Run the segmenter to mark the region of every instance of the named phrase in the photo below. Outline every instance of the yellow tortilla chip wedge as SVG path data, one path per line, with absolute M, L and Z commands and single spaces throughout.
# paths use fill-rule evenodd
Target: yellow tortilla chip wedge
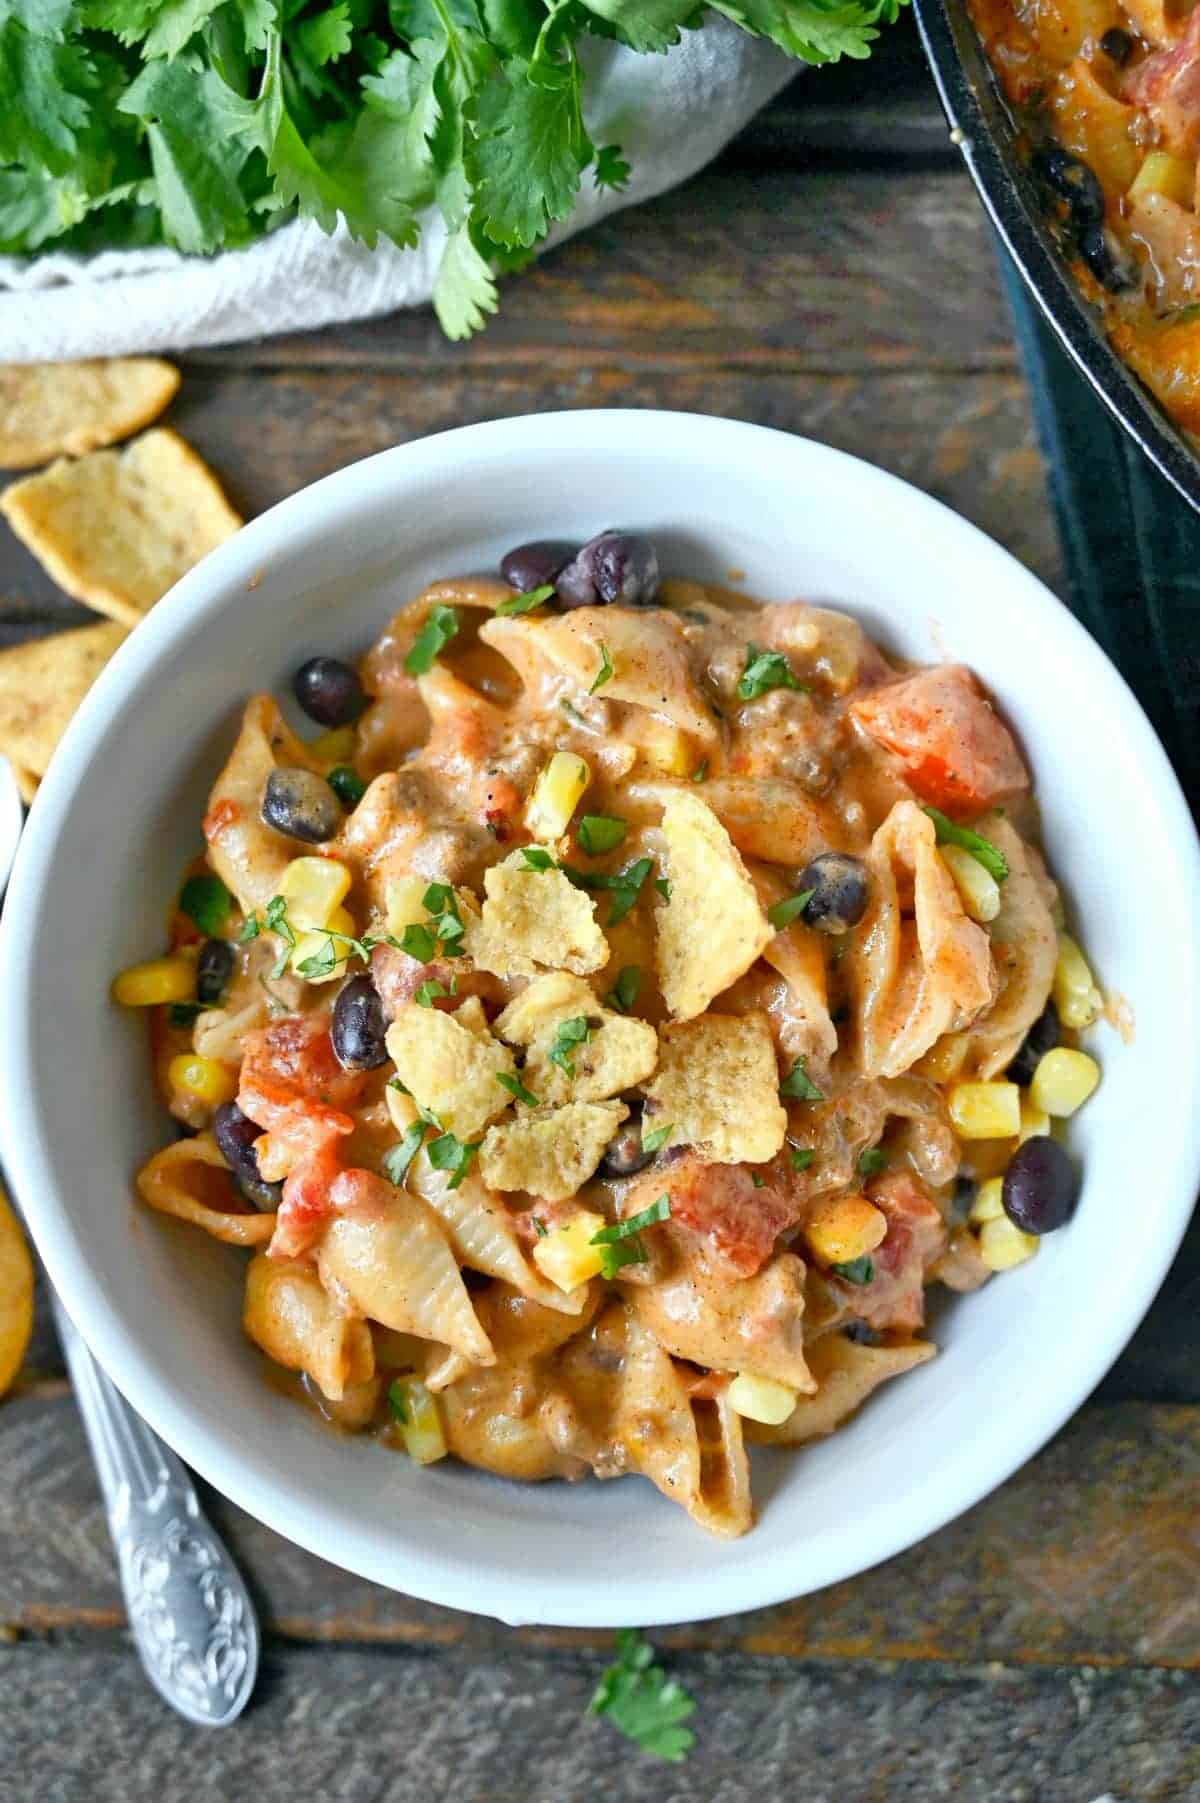
M 671 795 L 664 806 L 662 825 L 668 851 L 669 900 L 658 908 L 656 959 L 662 993 L 674 1018 L 685 1021 L 697 1016 L 752 965 L 774 935 L 750 877 L 724 826 L 705 801 L 682 790 Z
M 787 1114 L 778 1097 L 779 1073 L 769 1020 L 762 1012 L 738 1016 L 709 1014 L 698 1019 L 666 1025 L 660 1035 L 660 1065 L 647 1089 L 646 1127 L 671 1126 L 666 1145 L 691 1145 L 712 1163 L 764 1163 L 781 1149 L 787 1126 Z
M 0 468 L 25 469 L 65 454 L 77 457 L 122 439 L 152 422 L 170 402 L 179 386 L 179 372 L 170 365 L 153 357 L 0 366 Z
M 52 754 L 83 697 L 127 634 L 122 626 L 106 623 L 58 633 L 0 650 L 0 751 L 12 761 L 23 796 L 22 773 L 35 779 L 44 774 Z
M 146 432 L 121 451 L 99 450 L 75 461 L 60 460 L 38 474 L 19 481 L 0 494 L 0 509 L 18 536 L 68 594 L 131 628 L 194 564 L 238 529 L 242 521 L 229 505 L 211 472 L 179 436 L 166 428 Z
M 0 1397 L 6 1392 L 21 1367 L 32 1329 L 34 1277 L 33 1265 L 24 1237 L 4 1191 L 0 1187 Z
M 27 807 L 32 804 L 38 788 L 40 779 L 35 773 L 10 759 L 8 760 L 22 800 Z
M 490 1127 L 479 1150 L 479 1171 L 486 1185 L 496 1191 L 524 1192 L 554 1202 L 572 1197 L 595 1171 L 610 1139 L 630 1111 L 620 1100 L 601 1103 L 572 1102 L 561 1108 L 524 1109 L 514 1118 Z

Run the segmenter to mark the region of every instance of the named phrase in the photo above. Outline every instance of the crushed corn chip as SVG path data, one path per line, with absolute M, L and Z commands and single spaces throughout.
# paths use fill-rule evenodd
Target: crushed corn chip
M 38 776 L 44 774 L 51 756 L 85 694 L 127 634 L 122 626 L 105 622 L 36 639 L 0 651 L 0 750 L 18 765 Z
M 658 909 L 656 958 L 662 993 L 672 1014 L 680 1020 L 692 1020 L 749 968 L 774 935 L 740 856 L 714 811 L 697 796 L 682 791 L 668 798 L 663 813 L 670 898 Z
M 443 1128 L 465 1142 L 473 1139 L 510 1104 L 509 1094 L 497 1081 L 497 1073 L 515 1074 L 515 1064 L 511 1051 L 489 1034 L 481 1005 L 474 996 L 454 1014 L 407 1003 L 387 1030 L 386 1047 L 400 1078 L 419 1104 L 433 1113 Z
M 479 1171 L 489 1188 L 505 1191 L 523 1191 L 552 1202 L 571 1198 L 594 1172 L 610 1139 L 630 1112 L 622 1102 L 599 1103 L 572 1102 L 561 1108 L 521 1110 L 516 1116 L 489 1129 L 479 1152 Z
M 600 969 L 608 962 L 609 948 L 595 918 L 595 902 L 557 869 L 530 869 L 519 851 L 484 873 L 485 899 L 479 921 L 468 920 L 464 945 L 477 967 L 501 977 L 535 974 L 539 969 L 564 970 L 580 975 Z
M 0 467 L 11 469 L 34 467 L 66 453 L 75 457 L 112 443 L 148 424 L 169 404 L 180 384 L 178 370 L 153 357 L 15 365 L 0 368 Z
M 647 1114 L 647 1125 L 671 1123 L 672 1130 L 667 1144 L 691 1144 L 707 1159 L 715 1163 L 762 1162 L 772 1158 L 782 1145 L 788 1118 L 778 1096 L 779 1075 L 771 1030 L 765 1013 L 752 1013 L 741 1016 L 714 1014 L 664 1027 L 660 1034 L 660 1068 L 645 1092 L 652 1105 Z
M 587 982 L 562 971 L 537 978 L 499 1015 L 495 1031 L 510 1044 L 528 1048 L 522 1081 L 542 1102 L 602 1101 L 644 1082 L 653 1073 L 657 1060 L 657 1034 L 650 1023 L 602 1007 Z M 558 1027 L 563 1021 L 584 1016 L 592 1027 L 588 1038 L 571 1049 L 574 1080 L 548 1057 Z

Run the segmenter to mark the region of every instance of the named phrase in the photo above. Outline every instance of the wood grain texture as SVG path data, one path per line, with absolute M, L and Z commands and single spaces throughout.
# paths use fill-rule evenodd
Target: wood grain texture
M 214 1735 L 186 1727 L 150 1694 L 131 1655 L 121 1649 L 20 1645 L 0 1649 L 5 1714 L 0 1722 L 0 1803 L 118 1803 L 158 1797 L 169 1803 L 296 1803 L 599 1803 L 754 1803 L 773 1796 L 811 1803 L 1002 1803 L 1086 1803 L 1105 1794 L 1142 1803 L 1195 1798 L 1200 1780 L 1200 1685 L 1178 1673 L 864 1666 L 851 1670 L 736 1656 L 686 1655 L 670 1662 L 696 1699 L 697 1746 L 687 1766 L 667 1767 L 642 1755 L 585 1710 L 603 1662 L 597 1656 L 561 1655 L 552 1664 L 512 1649 L 502 1657 L 389 1649 L 268 1651 L 255 1706 L 233 1729 Z
M 869 1575 L 778 1608 L 660 1633 L 662 1644 L 828 1659 L 895 1658 L 927 1661 L 1001 1659 L 1037 1664 L 1200 1666 L 1200 1409 L 1126 1405 L 1086 1409 L 1052 1445 L 997 1493 L 939 1534 Z M 15 1397 L 0 1410 L 0 1622 L 37 1632 L 84 1626 L 113 1628 L 124 1620 L 105 1527 L 80 1427 L 69 1395 L 41 1389 Z M 546 1645 L 604 1644 L 605 1636 L 552 1630 L 512 1630 L 381 1590 L 303 1553 L 214 1495 L 210 1509 L 256 1588 L 267 1624 L 275 1633 L 296 1640 L 379 1641 L 498 1650 L 517 1641 Z

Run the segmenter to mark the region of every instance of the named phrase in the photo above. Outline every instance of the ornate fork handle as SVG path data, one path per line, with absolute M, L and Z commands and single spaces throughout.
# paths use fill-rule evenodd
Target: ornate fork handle
M 253 1604 L 231 1556 L 202 1513 L 194 1487 L 183 1465 L 130 1407 L 99 1367 L 55 1298 L 55 1315 L 76 1397 L 98 1471 L 132 1633 L 148 1677 L 166 1701 L 194 1724 L 224 1726 L 241 1713 L 254 1687 L 259 1655 L 259 1631 Z

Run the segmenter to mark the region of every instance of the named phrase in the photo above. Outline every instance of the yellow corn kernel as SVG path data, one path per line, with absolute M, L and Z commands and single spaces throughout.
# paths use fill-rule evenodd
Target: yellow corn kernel
M 805 1237 L 810 1248 L 817 1257 L 827 1264 L 849 1263 L 872 1252 L 886 1236 L 887 1223 L 883 1213 L 862 1195 L 854 1193 L 833 1198 L 821 1204 L 808 1219 L 805 1228 Z
M 1158 193 L 1176 202 L 1179 206 L 1190 209 L 1192 204 L 1195 173 L 1192 163 L 1167 152 L 1155 151 L 1147 155 L 1128 190 L 1129 198 L 1144 194 Z
M 389 1401 L 405 1449 L 413 1460 L 420 1465 L 428 1465 L 446 1456 L 447 1448 L 437 1401 L 424 1384 L 414 1378 L 401 1378 L 393 1381 L 388 1390 Z
M 525 826 L 536 841 L 555 841 L 565 834 L 576 807 L 590 784 L 592 771 L 586 761 L 575 753 L 561 752 L 554 753 L 537 779 L 526 805 L 524 816 Z
M 1072 937 L 1064 933 L 1059 936 L 1058 955 L 1053 978 L 1052 994 L 1062 1025 L 1078 1031 L 1090 1025 L 1098 1018 L 1103 1006 L 1103 999 L 1080 947 Z
M 960 1138 L 967 1140 L 982 1140 L 1016 1138 L 1020 1125 L 1020 1093 L 1017 1084 L 1002 1080 L 989 1082 L 968 1082 L 956 1084 L 949 1092 L 949 1110 L 952 1123 Z
M 939 1038 L 915 1067 L 916 1073 L 934 1082 L 948 1082 L 958 1075 L 964 1064 L 970 1040 L 966 1034 L 945 1034 Z
M 1051 1120 L 1045 1110 L 1034 1105 L 1026 1093 L 1021 1100 L 1019 1141 L 1020 1145 L 1034 1136 L 1048 1136 L 1051 1132 Z
M 334 860 L 310 856 L 303 856 L 290 861 L 279 879 L 278 892 L 287 904 L 288 921 L 296 931 L 304 931 L 325 927 L 348 893 L 352 881 L 350 869 Z
M 730 1407 L 740 1416 L 768 1425 L 781 1425 L 793 1413 L 797 1400 L 797 1392 L 778 1381 L 750 1372 L 743 1372 L 734 1377 L 726 1394 Z
M 423 898 L 430 886 L 428 879 L 415 875 L 387 881 L 385 893 L 386 930 L 394 936 L 400 936 L 408 925 L 428 924 L 429 917 L 423 905 Z
M 305 975 L 306 982 L 321 983 L 331 981 L 345 975 L 346 959 L 350 949 L 340 940 L 329 941 L 330 931 L 356 937 L 355 921 L 346 908 L 338 907 L 323 929 L 316 929 L 300 933 L 290 956 L 290 967 L 298 974 L 304 975 L 299 968 L 309 958 L 316 957 L 324 961 L 330 948 L 334 959 L 333 968 L 320 976 Z
M 354 726 L 343 726 L 330 729 L 307 743 L 307 752 L 315 761 L 333 766 L 352 763 L 356 745 Z
M 1081 1051 L 1058 1047 L 1044 1054 L 1036 1068 L 1028 1091 L 1033 1106 L 1056 1118 L 1064 1118 L 1073 1114 L 1092 1095 L 1100 1080 L 1100 1068 L 1094 1059 Z
M 171 1091 L 191 1096 L 215 1108 L 221 1104 L 233 1100 L 238 1090 L 238 1075 L 231 1067 L 217 1060 L 190 1053 L 182 1053 L 171 1059 L 168 1068 L 168 1081 Z
M 1002 1195 L 1003 1182 L 1001 1177 L 992 1177 L 980 1185 L 969 1214 L 970 1224 L 981 1226 L 988 1222 L 999 1218 L 1003 1214 Z
M 599 1274 L 602 1266 L 601 1249 L 590 1244 L 591 1239 L 607 1225 L 604 1217 L 588 1211 L 582 1211 L 566 1223 L 535 1241 L 532 1251 L 533 1260 L 545 1277 L 567 1293 Z
M 1021 1230 L 1005 1214 L 1001 1215 L 984 1223 L 979 1236 L 979 1250 L 984 1263 L 991 1271 L 1003 1271 L 1025 1262 L 1037 1253 L 1039 1244 L 1038 1238 Z
M 999 886 L 988 870 L 968 851 L 961 847 L 949 844 L 939 847 L 939 853 L 944 864 L 951 874 L 967 914 L 974 921 L 985 924 L 995 919 L 1000 910 L 1001 898 Z
M 131 966 L 119 974 L 113 981 L 110 993 L 115 1002 L 128 1007 L 145 1007 L 193 999 L 196 973 L 194 962 L 180 955 L 169 955 Z
M 638 733 L 639 748 L 644 758 L 655 770 L 664 775 L 679 777 L 689 777 L 696 767 L 697 759 L 687 738 L 679 728 L 668 723 L 648 718 L 639 722 Z

